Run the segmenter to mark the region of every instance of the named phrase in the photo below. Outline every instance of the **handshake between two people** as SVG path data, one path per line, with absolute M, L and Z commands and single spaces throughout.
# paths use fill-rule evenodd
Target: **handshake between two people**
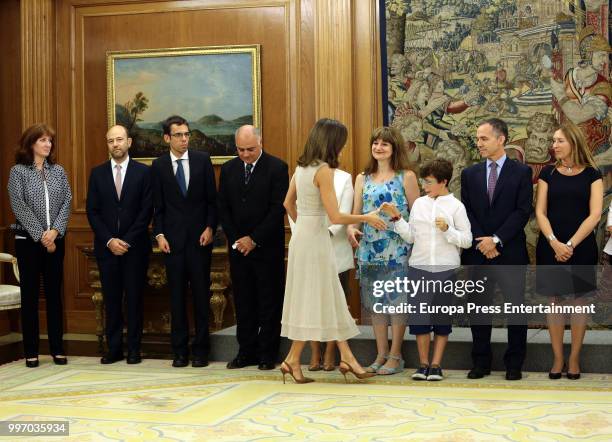
M 389 202 L 383 202 L 376 211 L 370 212 L 367 216 L 374 216 L 380 220 L 379 215 L 381 212 L 388 216 L 392 222 L 397 221 L 403 217 L 397 206 Z M 347 227 L 347 234 L 350 244 L 354 247 L 358 247 L 359 241 L 363 234 L 354 224 Z M 445 232 L 447 231 L 449 226 L 445 218 L 441 216 L 435 217 L 435 225 L 440 231 Z M 386 229 L 386 224 L 384 228 L 375 227 L 381 230 Z

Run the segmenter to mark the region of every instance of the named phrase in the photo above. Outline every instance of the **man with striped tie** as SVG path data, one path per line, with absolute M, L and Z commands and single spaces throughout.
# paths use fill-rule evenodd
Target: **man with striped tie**
M 153 226 L 159 249 L 164 253 L 171 300 L 171 341 L 174 354 L 173 367 L 185 367 L 189 360 L 189 326 L 185 303 L 187 285 L 191 290 L 195 328 L 195 333 L 191 347 L 193 368 L 208 366 L 209 342 L 208 321 L 210 293 L 210 269 L 213 237 L 217 223 L 216 192 L 214 172 L 209 154 L 187 149 L 191 134 L 187 120 L 177 115 L 167 118 L 162 124 L 164 141 L 170 145 L 169 152 L 154 160 L 151 167 L 152 175 L 154 210 Z
M 480 306 L 491 306 L 495 288 L 499 286 L 506 302 L 520 303 L 524 300 L 525 277 L 526 266 L 529 262 L 524 229 L 532 211 L 533 194 L 530 168 L 506 157 L 504 147 L 508 139 L 508 128 L 505 122 L 494 117 L 480 123 L 477 129 L 477 146 L 480 154 L 485 161 L 464 169 L 461 178 L 461 199 L 466 208 L 474 240 L 472 247 L 462 252 L 462 264 L 471 266 L 471 279 L 485 281 L 485 292 L 471 297 L 470 301 Z M 492 358 L 491 345 L 491 314 L 474 315 L 470 318 L 473 340 L 472 354 L 473 368 L 468 374 L 469 379 L 478 379 L 490 374 Z M 504 357 L 507 380 L 519 380 L 522 376 L 521 369 L 525 358 L 527 326 L 523 318 L 511 317 L 508 322 L 508 345 Z

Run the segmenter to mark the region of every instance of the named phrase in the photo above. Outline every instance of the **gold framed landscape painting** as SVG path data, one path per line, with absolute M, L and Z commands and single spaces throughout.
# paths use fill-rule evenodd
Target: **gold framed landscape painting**
M 107 100 L 109 125 L 120 124 L 126 127 L 132 140 L 130 155 L 134 160 L 149 163 L 169 149 L 163 138 L 161 122 L 170 115 L 180 115 L 188 121 L 191 133 L 190 149 L 209 152 L 214 164 L 221 164 L 236 155 L 234 135 L 236 129 L 247 123 L 261 128 L 261 110 L 260 45 L 243 45 L 139 50 L 133 51 L 107 51 Z

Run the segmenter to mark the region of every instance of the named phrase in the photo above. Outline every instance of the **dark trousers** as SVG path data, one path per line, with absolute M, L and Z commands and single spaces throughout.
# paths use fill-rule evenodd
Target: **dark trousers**
M 123 327 L 124 323 L 123 310 L 123 302 L 125 297 L 127 324 L 127 345 L 129 353 L 136 353 L 140 352 L 143 324 L 143 291 L 148 264 L 148 251 L 130 249 L 127 253 L 121 256 L 107 255 L 97 259 L 105 306 L 105 330 L 109 352 L 115 355 L 123 354 Z
M 496 285 L 498 285 L 505 301 L 515 304 L 522 303 L 524 299 L 526 266 L 487 265 L 474 267 L 472 274 L 472 280 L 487 278 L 485 284 L 485 292 L 481 294 L 475 294 L 470 297 L 470 301 L 478 305 L 501 305 L 501 303 L 494 303 L 493 296 Z M 492 360 L 491 341 L 492 328 L 490 315 L 472 315 L 471 320 L 471 328 L 473 340 L 472 357 L 474 367 L 490 369 Z M 515 316 L 508 319 L 507 330 L 507 348 L 503 358 L 506 369 L 521 369 L 525 358 L 526 350 L 527 326 L 526 320 Z
M 345 271 L 338 274 L 343 291 L 347 300 L 349 299 L 350 295 L 350 273 L 351 269 Z
M 276 362 L 279 347 L 285 276 L 283 254 L 280 252 L 276 258 L 258 256 L 258 250 L 245 257 L 233 250 L 230 253 L 230 264 L 237 323 L 237 338 L 239 346 L 239 355 L 246 358 L 257 359 L 263 362 Z
M 172 252 L 166 256 L 165 260 L 171 299 L 171 341 L 174 355 L 187 357 L 189 353 L 188 343 L 189 339 L 189 322 L 186 307 L 186 296 L 188 283 L 190 288 L 193 302 L 193 311 L 195 326 L 195 335 L 192 342 L 192 353 L 194 357 L 207 358 L 209 351 L 209 328 L 208 324 L 210 295 L 210 270 L 212 251 L 212 244 L 205 247 L 194 244 L 187 244 L 184 249 L 178 252 Z
M 63 276 L 64 238 L 55 239 L 56 249 L 55 253 L 49 253 L 41 243 L 28 239 L 15 239 L 15 245 L 20 277 L 21 303 L 21 320 L 23 337 L 24 353 L 26 358 L 34 358 L 38 356 L 39 350 L 39 320 L 38 315 L 40 284 L 40 276 L 42 273 L 46 303 L 48 340 L 51 355 L 64 355 L 63 340 L 63 315 L 61 287 Z

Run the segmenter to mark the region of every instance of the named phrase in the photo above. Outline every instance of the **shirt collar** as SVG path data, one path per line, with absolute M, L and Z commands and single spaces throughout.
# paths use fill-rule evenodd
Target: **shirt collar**
M 261 157 L 263 153 L 263 148 L 260 152 L 260 154 L 256 160 L 252 163 L 251 163 L 253 167 L 254 168 Z M 243 162 L 245 168 L 246 170 L 247 163 L 245 162 Z
M 453 193 L 448 192 L 450 193 L 446 195 L 441 195 L 435 198 L 433 198 L 428 195 L 425 195 L 432 201 L 439 201 L 446 200 L 454 198 L 454 197 Z
M 189 159 L 188 154 L 189 150 L 187 149 L 181 158 L 177 157 L 171 152 L 173 151 L 169 151 L 172 163 L 179 159 L 183 160 L 187 160 Z
M 496 161 L 495 161 L 498 167 L 498 170 L 501 170 L 507 158 L 507 156 L 505 153 L 503 156 Z M 486 162 L 487 170 L 489 170 L 490 165 L 493 161 L 489 159 L 487 159 Z
M 112 170 L 115 170 L 115 166 L 118 164 L 120 164 L 123 170 L 125 170 L 125 167 L 126 169 L 128 164 L 130 160 L 129 154 L 126 159 L 122 163 L 117 163 L 112 157 L 111 160 L 110 159 L 111 163 Z

